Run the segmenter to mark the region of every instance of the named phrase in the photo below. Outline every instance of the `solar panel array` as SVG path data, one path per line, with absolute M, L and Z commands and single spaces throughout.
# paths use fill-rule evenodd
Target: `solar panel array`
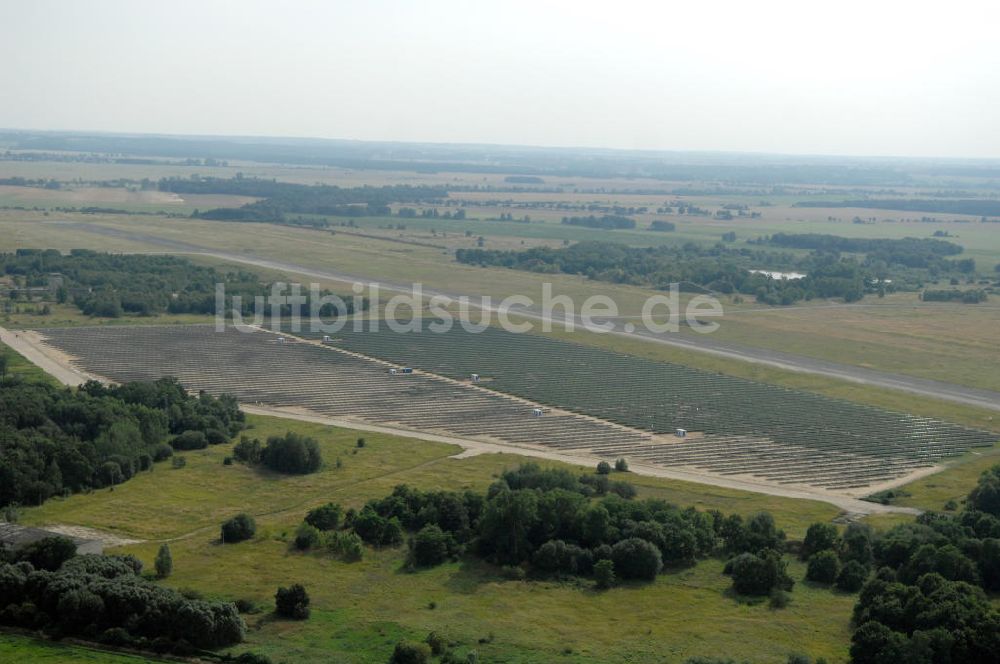
M 513 334 L 492 327 L 477 335 L 457 328 L 447 333 L 396 333 L 383 327 L 379 332 L 342 330 L 324 347 L 290 338 L 284 344 L 272 333 L 215 332 L 212 326 L 55 328 L 41 331 L 53 345 L 78 358 L 83 369 L 121 382 L 174 375 L 191 388 L 231 393 L 244 402 L 303 407 L 324 414 L 424 431 L 519 444 L 540 444 L 566 452 L 581 451 L 612 459 L 623 456 L 637 462 L 696 469 L 723 475 L 749 475 L 776 483 L 809 485 L 833 490 L 859 487 L 894 478 L 978 446 L 993 445 L 997 435 L 948 423 L 673 364 L 653 361 L 535 335 Z M 465 385 L 424 373 L 389 376 L 388 365 L 370 358 L 462 381 L 478 373 L 483 382 Z M 532 405 L 543 404 L 572 413 L 531 417 Z M 669 434 L 680 427 L 693 435 L 671 443 L 653 434 Z M 322 335 L 300 334 L 318 341 Z

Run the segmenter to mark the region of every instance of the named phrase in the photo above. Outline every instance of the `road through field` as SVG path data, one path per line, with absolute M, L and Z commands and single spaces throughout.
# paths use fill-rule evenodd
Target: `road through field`
M 652 343 L 664 344 L 741 361 L 766 365 L 800 373 L 817 374 L 860 384 L 902 391 L 957 403 L 1000 411 L 1000 392 L 963 386 L 950 383 L 885 372 L 783 352 L 717 341 L 709 335 L 685 336 L 674 333 L 657 333 L 635 328 L 631 323 L 594 317 L 595 323 L 606 323 L 611 327 L 605 333 Z M 146 234 L 82 223 L 64 222 L 57 224 L 74 230 L 91 232 L 154 245 L 172 253 L 198 254 L 233 262 L 330 281 L 370 283 L 378 280 L 377 275 L 351 274 L 269 259 L 265 257 L 232 253 Z M 508 310 L 515 316 L 548 323 L 560 328 L 570 323 L 583 328 L 583 322 L 578 315 L 566 318 L 549 316 L 534 308 L 514 306 Z M 441 295 L 455 300 L 466 297 L 470 306 L 496 314 L 498 307 L 476 294 L 449 292 L 424 288 L 423 297 Z M 380 289 L 387 292 L 410 293 L 413 285 L 378 281 Z

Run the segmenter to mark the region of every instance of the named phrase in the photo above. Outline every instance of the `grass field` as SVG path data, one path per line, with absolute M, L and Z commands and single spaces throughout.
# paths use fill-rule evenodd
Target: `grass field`
M 18 633 L 0 632 L 0 662 L 23 662 L 33 664 L 143 664 L 163 661 L 141 656 L 104 651 L 82 645 L 48 641 Z
M 458 448 L 368 433 L 366 447 L 353 454 L 357 432 L 272 418 L 252 417 L 252 435 L 264 436 L 291 428 L 319 439 L 327 462 L 321 473 L 302 477 L 281 477 L 236 465 L 222 466 L 228 445 L 186 454 L 187 467 L 175 470 L 165 464 L 114 489 L 57 500 L 25 511 L 22 521 L 28 524 L 63 523 L 84 525 L 149 540 L 126 548 L 150 564 L 161 539 L 170 541 L 176 570 L 168 585 L 197 588 L 214 597 L 246 597 L 269 605 L 277 585 L 304 582 L 313 597 L 313 617 L 306 623 L 275 622 L 265 614 L 248 617 L 252 627 L 245 648 L 300 662 L 382 662 L 400 638 L 422 638 L 432 629 L 482 654 L 486 662 L 583 662 L 680 660 L 698 654 L 738 654 L 759 662 L 784 662 L 789 652 L 803 650 L 836 662 L 845 660 L 851 597 L 798 583 L 790 608 L 775 612 L 764 603 L 751 605 L 729 596 L 719 559 L 663 575 L 654 584 L 622 586 L 606 593 L 595 593 L 587 583 L 504 581 L 494 568 L 471 559 L 415 574 L 402 572 L 403 549 L 369 551 L 362 563 L 349 564 L 289 550 L 291 535 L 308 508 L 332 500 L 355 508 L 370 498 L 387 494 L 399 482 L 423 488 L 484 489 L 498 473 L 523 461 L 515 455 L 485 455 L 462 459 L 449 458 Z M 629 476 L 644 496 L 657 496 L 682 504 L 747 514 L 767 508 L 792 537 L 801 537 L 810 522 L 835 518 L 837 509 L 821 503 L 790 500 L 678 482 Z M 259 534 L 252 542 L 226 546 L 217 544 L 217 525 L 227 516 L 244 510 L 257 516 Z M 792 573 L 800 581 L 805 570 L 795 562 Z M 331 462 L 340 456 L 342 468 Z

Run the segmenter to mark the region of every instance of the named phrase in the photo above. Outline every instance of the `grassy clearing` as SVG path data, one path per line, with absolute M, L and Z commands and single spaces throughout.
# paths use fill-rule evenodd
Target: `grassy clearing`
M 711 560 L 661 576 L 654 584 L 622 586 L 606 593 L 594 593 L 589 583 L 505 581 L 495 568 L 472 559 L 417 573 L 403 572 L 404 549 L 369 550 L 364 561 L 352 564 L 289 550 L 293 531 L 309 508 L 330 500 L 356 507 L 404 482 L 420 488 L 483 489 L 503 470 L 526 460 L 516 455 L 484 455 L 463 459 L 450 458 L 457 447 L 271 418 L 253 416 L 251 435 L 261 436 L 293 429 L 319 439 L 327 462 L 323 470 L 308 477 L 281 477 L 222 462 L 229 445 L 187 455 L 187 467 L 174 470 L 165 462 L 113 490 L 75 496 L 26 510 L 22 521 L 29 524 L 64 523 L 84 525 L 149 540 L 127 548 L 151 565 L 160 541 L 169 539 L 176 569 L 168 585 L 198 589 L 211 596 L 251 599 L 271 607 L 276 586 L 301 581 L 313 595 L 313 617 L 305 623 L 274 621 L 266 612 L 248 617 L 251 628 L 247 643 L 238 649 L 264 652 L 290 662 L 384 662 L 396 641 L 405 638 L 422 639 L 432 629 L 480 653 L 487 662 L 584 662 L 681 660 L 697 654 L 738 655 L 759 662 L 783 663 L 791 651 L 805 650 L 834 662 L 845 661 L 852 597 L 798 583 L 789 608 L 774 612 L 764 602 L 752 606 L 728 595 L 729 581 L 721 573 L 722 561 Z M 680 482 L 628 475 L 643 496 L 657 496 L 682 504 L 747 514 L 767 508 L 792 537 L 801 537 L 808 523 L 833 519 L 838 510 L 824 503 L 792 500 Z M 218 523 L 239 510 L 256 515 L 259 533 L 253 541 L 236 545 L 218 545 Z M 366 446 L 353 454 L 358 435 L 366 437 Z M 792 575 L 801 580 L 805 570 L 795 562 Z
M 1000 443 L 991 449 L 979 450 L 963 456 L 953 462 L 943 471 L 899 487 L 910 494 L 896 499 L 892 504 L 916 507 L 928 510 L 941 511 L 949 501 L 954 501 L 961 508 L 962 502 L 975 485 L 983 472 L 995 465 L 1000 464 Z
M 18 376 L 26 380 L 37 382 L 45 382 L 55 384 L 55 379 L 47 373 L 29 361 L 17 352 L 5 344 L 0 343 L 0 355 L 5 356 L 8 362 L 7 369 L 7 374 L 11 376 Z
M 158 662 L 163 660 L 155 660 L 140 656 L 109 652 L 79 645 L 46 641 L 21 634 L 0 632 L 0 662 L 21 662 L 47 664 L 87 664 L 91 663 L 110 664 L 141 664 Z

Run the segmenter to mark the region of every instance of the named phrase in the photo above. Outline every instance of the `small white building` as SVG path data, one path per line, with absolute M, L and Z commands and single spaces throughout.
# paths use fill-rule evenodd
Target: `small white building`
M 398 372 L 396 368 L 390 368 L 389 370 L 389 374 L 392 375 L 397 375 Z
M 537 417 L 541 417 L 543 414 L 543 410 L 540 408 L 533 408 L 532 413 L 533 416 Z
M 324 335 L 322 340 L 324 341 L 322 342 L 329 342 L 331 341 L 331 337 L 328 335 Z
M 480 375 L 475 373 L 471 374 L 471 381 L 477 384 L 480 380 Z
M 677 428 L 675 431 L 675 435 L 678 437 L 683 438 L 687 436 L 687 429 Z
M 280 336 L 277 338 L 277 342 L 280 343 L 285 343 L 286 339 L 284 338 L 286 337 Z

